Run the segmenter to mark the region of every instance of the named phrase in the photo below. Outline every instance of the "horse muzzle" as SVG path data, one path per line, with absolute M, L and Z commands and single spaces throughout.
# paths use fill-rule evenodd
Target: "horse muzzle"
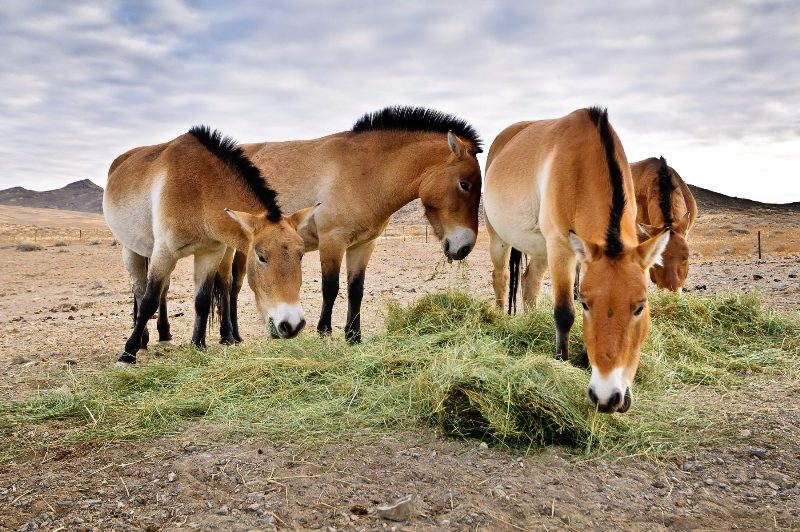
M 273 335 L 283 339 L 289 339 L 298 335 L 306 325 L 303 312 L 302 306 L 298 304 L 291 305 L 283 303 L 268 313 L 274 327 L 272 331 L 268 322 L 267 327 L 267 334 Z
M 455 260 L 463 260 L 471 251 L 475 244 L 477 236 L 475 232 L 467 228 L 459 228 L 448 232 L 442 242 L 443 252 L 448 259 Z

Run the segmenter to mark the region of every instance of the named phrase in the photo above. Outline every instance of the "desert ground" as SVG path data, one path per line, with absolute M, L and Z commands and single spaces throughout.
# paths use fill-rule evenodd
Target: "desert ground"
M 171 437 L 145 442 L 104 442 L 28 453 L 0 465 L 0 530 L 115 530 L 227 529 L 418 530 L 727 529 L 800 529 L 800 383 L 787 379 L 758 380 L 725 396 L 718 406 L 720 423 L 735 420 L 744 427 L 736 444 L 658 461 L 634 456 L 608 460 L 578 460 L 556 447 L 524 454 L 496 450 L 477 441 L 449 439 L 431 430 L 354 436 L 310 448 L 297 441 L 269 441 L 256 436 L 231 440 L 220 426 L 194 425 Z M 1 206 L 0 223 L 0 400 L 17 399 L 59 386 L 70 373 L 96 371 L 114 364 L 132 324 L 130 285 L 117 246 L 98 214 Z M 687 289 L 694 295 L 756 290 L 770 309 L 796 313 L 800 308 L 800 220 L 798 212 L 716 212 L 703 213 L 691 238 L 693 254 Z M 426 294 L 459 288 L 488 299 L 492 297 L 488 239 L 484 232 L 465 264 L 447 264 L 434 237 L 425 242 L 423 221 L 413 213 L 400 218 L 378 245 L 367 273 L 362 321 L 367 336 L 381 330 L 388 299 L 410 302 Z M 175 345 L 185 345 L 190 338 L 193 310 L 190 260 L 182 260 L 172 278 L 169 306 Z M 313 334 L 321 303 L 318 255 L 310 252 L 304 261 L 303 305 L 310 325 L 303 334 Z M 243 290 L 240 317 L 245 342 L 267 342 L 248 287 Z M 412 519 L 395 523 L 376 517 L 374 508 L 408 494 L 416 496 Z M 342 337 L 346 290 L 341 290 L 334 314 L 334 336 Z M 171 347 L 153 347 L 139 356 L 144 364 L 152 357 L 168 357 Z M 21 252 L 17 243 L 35 241 L 41 250 Z M 26 435 L 47 442 L 48 433 L 40 428 Z M 761 231 L 763 259 L 756 258 L 756 234 Z M 0 443 L 24 429 L 0 430 Z

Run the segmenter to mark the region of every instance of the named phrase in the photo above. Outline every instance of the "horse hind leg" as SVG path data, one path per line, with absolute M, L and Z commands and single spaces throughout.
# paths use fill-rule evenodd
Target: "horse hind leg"
M 509 283 L 509 272 L 507 268 L 511 251 L 511 247 L 499 237 L 487 220 L 485 223 L 490 240 L 489 249 L 491 260 L 493 265 L 492 278 L 495 297 L 495 302 L 498 308 L 502 310 L 505 305 L 505 299 L 506 293 Z
M 332 316 L 334 304 L 339 291 L 339 277 L 342 259 L 345 252 L 345 246 L 333 238 L 320 238 L 320 245 L 319 250 L 322 274 L 322 290 L 323 302 L 317 329 L 320 334 L 326 335 L 332 333 Z
M 234 333 L 232 314 L 232 294 L 233 274 L 232 272 L 235 250 L 234 248 L 228 248 L 225 253 L 221 261 L 214 280 L 213 292 L 218 301 L 218 309 L 220 324 L 220 344 L 231 345 L 237 343 Z
M 243 285 L 246 272 L 246 263 L 247 255 L 241 252 L 236 251 L 233 258 L 232 265 L 230 295 L 229 301 L 230 307 L 230 311 L 231 333 L 235 343 L 240 343 L 243 341 L 239 331 L 238 318 L 238 296 Z
M 221 246 L 217 249 L 194 254 L 195 307 L 195 319 L 192 338 L 192 342 L 196 347 L 206 348 L 206 335 L 209 316 L 211 309 L 214 283 L 220 264 L 225 253 L 225 247 Z
M 543 237 L 536 239 L 534 248 L 529 256 L 529 262 L 525 271 L 522 275 L 522 290 L 524 306 L 525 310 L 535 308 L 538 302 L 542 281 L 547 270 L 547 256 L 546 243 Z
M 373 240 L 348 249 L 346 253 L 346 262 L 348 278 L 348 310 L 345 328 L 345 339 L 351 343 L 357 343 L 361 341 L 361 306 L 363 298 L 365 271 L 378 240 Z

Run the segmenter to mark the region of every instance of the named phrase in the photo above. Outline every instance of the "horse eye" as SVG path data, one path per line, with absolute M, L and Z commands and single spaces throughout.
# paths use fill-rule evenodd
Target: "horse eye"
M 635 310 L 634 315 L 635 316 L 640 316 L 644 309 L 644 305 L 642 305 Z
M 587 311 L 589 310 L 589 308 L 587 304 L 585 302 L 581 301 L 581 304 L 584 310 Z
M 262 255 L 258 255 L 258 260 L 263 263 L 265 263 L 267 262 L 266 258 Z
M 465 192 L 469 192 L 471 188 L 471 186 L 469 182 L 464 181 L 460 181 L 460 185 L 461 189 L 465 191 Z

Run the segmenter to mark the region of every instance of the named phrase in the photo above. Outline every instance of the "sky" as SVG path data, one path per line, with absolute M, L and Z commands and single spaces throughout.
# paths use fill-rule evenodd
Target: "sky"
M 503 128 L 519 120 L 561 117 L 579 107 L 605 105 L 631 162 L 662 154 L 687 182 L 730 195 L 771 202 L 800 201 L 800 1 L 723 1 L 473 2 L 469 1 L 253 2 L 184 1 L 82 2 L 0 0 L 0 188 L 19 186 L 44 191 L 85 177 L 103 186 L 112 159 L 132 147 L 169 141 L 197 123 L 208 124 L 243 142 L 313 138 L 350 128 L 360 115 L 390 105 L 423 105 L 461 116 L 476 127 L 488 145 Z

